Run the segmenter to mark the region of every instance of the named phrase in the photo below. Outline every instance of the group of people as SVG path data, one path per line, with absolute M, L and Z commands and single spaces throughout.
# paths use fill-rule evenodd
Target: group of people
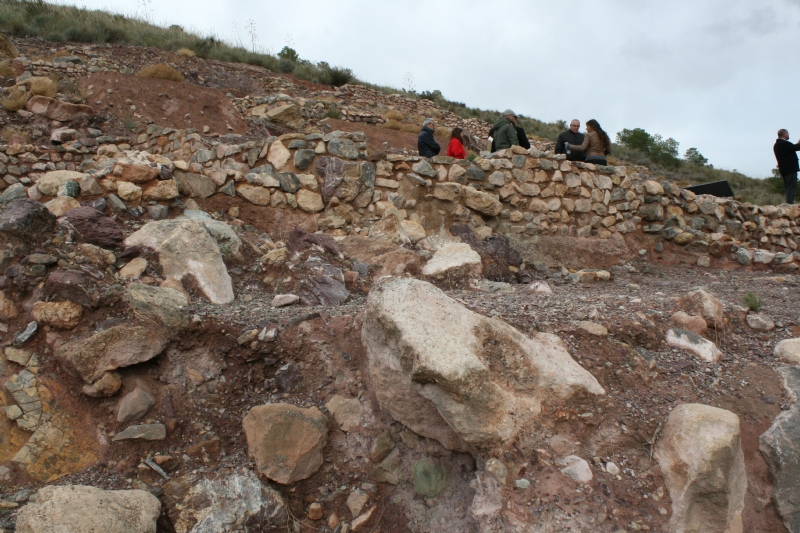
M 579 132 L 581 122 L 576 119 L 570 122 L 569 129 L 558 136 L 556 147 L 556 154 L 566 154 L 568 160 L 607 165 L 606 156 L 611 153 L 611 140 L 595 118 L 586 122 L 586 135 Z M 524 130 L 518 124 L 518 116 L 508 108 L 490 130 L 491 150 L 493 152 L 510 148 L 514 145 L 529 149 L 531 145 Z M 418 150 L 421 157 L 434 157 L 440 153 L 441 148 L 434 138 L 436 123 L 434 119 L 426 118 L 418 138 Z M 466 159 L 467 155 L 462 137 L 463 129 L 456 127 L 452 131 L 446 155 L 458 159 Z M 795 184 L 797 170 L 795 168 Z
M 797 177 L 800 167 L 798 163 L 798 157 L 796 152 L 800 151 L 800 142 L 792 144 L 789 140 L 789 132 L 785 129 L 780 129 L 777 133 L 778 138 L 775 143 L 773 149 L 778 165 L 779 172 L 782 176 L 786 198 L 786 203 L 793 204 L 797 189 L 798 179 Z

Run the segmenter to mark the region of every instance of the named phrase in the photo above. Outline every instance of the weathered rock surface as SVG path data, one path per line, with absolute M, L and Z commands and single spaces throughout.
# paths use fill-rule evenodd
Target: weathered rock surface
M 289 484 L 309 477 L 317 471 L 323 462 L 323 450 L 327 442 L 327 419 L 316 407 L 302 408 L 287 404 L 267 404 L 252 408 L 243 420 L 243 426 L 250 456 L 255 460 L 258 470 L 268 478 L 282 484 Z
M 683 311 L 678 311 L 671 316 L 671 321 L 678 327 L 692 332 L 698 335 L 704 335 L 707 330 L 707 324 L 705 320 L 702 316 L 694 315 L 690 315 Z
M 56 270 L 51 272 L 45 282 L 44 291 L 45 296 L 49 297 L 57 295 L 61 299 L 77 303 L 87 308 L 97 306 L 100 299 L 100 292 L 94 282 L 87 276 L 80 272 L 69 270 Z
M 139 420 L 145 416 L 149 410 L 155 403 L 155 398 L 148 391 L 138 385 L 134 390 L 124 396 L 120 401 L 117 413 L 117 421 L 123 423 Z
M 775 328 L 775 324 L 771 317 L 763 314 L 757 314 L 751 313 L 746 316 L 746 321 L 749 327 L 757 331 L 770 331 Z
M 129 286 L 125 295 L 125 300 L 139 319 L 155 321 L 171 329 L 181 330 L 188 326 L 190 316 L 189 311 L 189 300 L 185 294 L 177 290 L 169 288 L 148 286 L 140 283 L 134 283 Z
M 561 472 L 579 483 L 588 484 L 594 478 L 590 467 L 587 461 L 578 456 L 571 455 L 561 459 L 556 463 L 562 467 Z
M 482 264 L 480 255 L 476 252 L 466 243 L 451 243 L 440 248 L 422 269 L 422 274 L 435 279 L 443 279 L 447 278 L 461 281 L 471 279 L 480 279 L 482 272 Z
M 56 218 L 47 208 L 38 201 L 27 198 L 18 198 L 8 203 L 0 214 L 0 232 L 4 232 L 19 238 L 30 240 L 38 237 L 47 232 L 51 231 L 55 226 Z
M 51 98 L 44 96 L 38 95 L 33 97 L 27 102 L 26 109 L 34 114 L 43 115 L 52 120 L 64 122 L 84 117 L 89 117 L 93 115 L 94 111 L 92 107 L 84 104 L 74 104 Z
M 83 173 L 79 172 L 64 170 L 57 170 L 46 173 L 39 178 L 36 183 L 37 188 L 44 196 L 55 196 L 61 186 L 70 181 L 81 182 L 87 175 Z
M 685 350 L 695 355 L 702 360 L 708 362 L 717 362 L 722 354 L 715 344 L 690 331 L 685 330 L 678 328 L 673 328 L 667 331 L 666 338 L 667 344 L 674 347 Z
M 182 280 L 188 276 L 194 277 L 199 289 L 214 303 L 223 304 L 232 302 L 234 298 L 232 282 L 224 263 L 220 245 L 206 226 L 203 220 L 164 220 L 149 223 L 126 239 L 127 246 L 145 246 L 158 252 L 164 276 Z M 241 241 L 236 237 L 237 244 L 241 246 Z
M 513 439 L 522 425 L 539 415 L 544 398 L 569 398 L 578 393 L 605 394 L 594 377 L 572 360 L 560 339 L 552 334 L 538 333 L 530 339 L 503 322 L 473 313 L 430 284 L 418 280 L 403 278 L 387 278 L 374 285 L 368 298 L 361 338 L 367 350 L 370 371 L 380 407 L 418 434 L 439 440 L 446 448 L 466 451 L 468 443 L 475 446 L 492 446 Z
M 138 440 L 145 440 L 149 441 L 158 440 L 164 440 L 166 437 L 166 425 L 159 423 L 154 423 L 152 424 L 144 424 L 131 426 L 114 436 L 113 441 Z
M 128 490 L 108 491 L 93 487 L 76 485 L 46 486 L 38 491 L 36 501 L 28 504 L 21 509 L 17 517 L 16 528 L 17 533 L 58 533 L 75 531 L 90 532 L 95 531 L 107 533 L 155 533 L 161 505 L 158 499 L 148 492 L 141 490 Z
M 154 329 L 140 326 L 128 326 L 120 325 L 104 330 L 89 337 L 60 344 L 54 348 L 54 354 L 65 368 L 71 373 L 89 384 L 96 383 L 106 372 L 149 360 L 162 352 L 167 344 L 167 338 Z
M 86 242 L 106 248 L 113 248 L 119 246 L 123 243 L 124 237 L 122 230 L 115 220 L 105 215 L 92 207 L 84 206 L 69 211 L 65 216 Z
M 206 198 L 212 195 L 216 192 L 216 186 L 212 180 L 208 177 L 200 174 L 195 174 L 186 172 L 176 171 L 174 174 L 174 178 L 181 193 L 187 196 L 193 197 Z
M 83 313 L 83 307 L 76 303 L 70 301 L 54 302 L 49 302 L 39 301 L 34 304 L 31 313 L 32 316 L 37 323 L 63 329 L 71 329 L 78 325 Z
M 256 475 L 244 468 L 233 471 L 191 474 L 170 481 L 164 485 L 164 494 L 167 513 L 176 533 L 231 533 L 243 531 L 270 531 L 285 527 L 288 517 L 286 503 L 279 492 L 261 483 Z
M 731 533 L 742 531 L 742 512 L 747 484 L 738 417 L 729 411 L 701 404 L 683 404 L 676 407 L 669 415 L 656 446 L 655 451 L 672 502 L 671 533 L 695 532 Z
M 800 394 L 800 367 L 794 366 L 778 369 L 784 380 L 784 387 L 792 403 L 790 408 L 779 413 L 770 428 L 759 437 L 759 448 L 769 467 L 774 486 L 774 500 L 778 511 L 790 533 L 800 533 L 800 499 L 798 499 L 798 487 L 800 487 L 800 405 L 798 401 Z
M 702 316 L 710 327 L 717 328 L 722 328 L 724 325 L 724 313 L 723 306 L 720 300 L 703 288 L 698 288 L 689 292 L 686 297 L 689 307 L 686 311 L 692 314 Z
M 795 366 L 800 366 L 800 338 L 794 338 L 790 339 L 785 339 L 779 342 L 775 347 L 773 353 L 774 356 L 782 361 Z

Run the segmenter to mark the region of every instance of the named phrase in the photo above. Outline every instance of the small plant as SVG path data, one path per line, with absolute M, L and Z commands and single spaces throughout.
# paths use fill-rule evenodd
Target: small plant
M 350 83 L 354 78 L 352 71 L 349 69 L 341 67 L 328 67 L 324 69 L 320 80 L 327 84 L 335 87 L 339 87 Z
M 55 97 L 58 92 L 58 83 L 56 80 L 46 77 L 32 77 L 18 84 L 15 88 L 18 87 L 27 90 L 32 95 L 45 96 L 51 98 Z
M 451 135 L 452 130 L 449 128 L 442 126 L 437 126 L 434 133 L 436 137 L 445 138 L 449 139 Z
M 335 108 L 330 108 L 325 114 L 326 117 L 329 118 L 337 119 L 341 119 L 342 117 L 341 113 Z
M 186 48 L 180 48 L 175 52 L 179 55 L 186 57 L 191 58 L 196 56 L 196 54 L 193 50 Z
M 0 100 L 0 104 L 9 112 L 15 112 L 25 107 L 31 95 L 23 86 L 17 86 L 12 88 L 8 96 L 5 97 Z
M 390 120 L 382 125 L 384 128 L 398 131 L 402 130 L 403 124 L 397 121 L 393 120 Z
M 742 296 L 742 301 L 750 310 L 754 312 L 758 312 L 762 307 L 762 301 L 755 293 L 751 291 L 747 291 L 747 293 Z
M 286 74 L 290 74 L 294 71 L 296 64 L 291 59 L 281 58 L 278 64 L 278 69 L 280 73 Z
M 148 66 L 139 71 L 136 75 L 138 77 L 159 79 L 180 82 L 184 82 L 184 77 L 178 70 L 163 63 L 160 63 Z
M 401 130 L 406 132 L 413 133 L 419 133 L 421 127 L 417 125 L 413 124 L 402 124 L 401 126 Z
M 61 81 L 59 85 L 61 93 L 66 94 L 72 97 L 78 98 L 82 100 L 85 100 L 87 96 L 87 91 L 78 83 L 68 78 Z
M 130 114 L 129 114 L 125 117 L 124 122 L 124 126 L 126 130 L 133 132 L 136 130 L 137 125 Z
M 16 78 L 16 71 L 12 68 L 9 60 L 0 61 L 0 76 L 11 78 Z
M 7 126 L 2 131 L 0 137 L 11 144 L 29 144 L 31 140 L 30 132 L 18 126 Z M 10 142 L 15 138 L 15 142 Z
M 467 159 L 471 162 L 475 160 L 478 156 L 479 155 L 474 152 L 469 152 Z

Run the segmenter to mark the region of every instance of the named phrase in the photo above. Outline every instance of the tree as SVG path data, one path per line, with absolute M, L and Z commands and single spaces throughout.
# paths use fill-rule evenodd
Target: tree
M 651 146 L 654 138 L 642 128 L 635 128 L 633 129 L 623 129 L 621 132 L 617 133 L 616 142 L 632 149 L 639 150 L 649 155 Z
M 703 156 L 696 148 L 692 147 L 687 149 L 684 155 L 684 158 L 688 163 L 699 166 L 704 166 L 708 163 L 708 159 Z
M 299 62 L 299 54 L 292 48 L 288 46 L 284 46 L 282 50 L 278 54 L 278 58 L 291 61 L 295 63 Z
M 679 144 L 674 138 L 663 139 L 660 134 L 654 134 L 652 138 L 649 155 L 653 161 L 661 163 L 676 163 L 678 160 L 678 150 Z

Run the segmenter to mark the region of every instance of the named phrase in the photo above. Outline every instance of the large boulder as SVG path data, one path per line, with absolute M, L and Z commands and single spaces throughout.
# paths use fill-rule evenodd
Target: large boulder
M 717 329 L 724 327 L 723 305 L 721 301 L 703 288 L 696 288 L 688 293 L 685 298 L 688 308 L 686 311 L 691 314 L 702 316 L 706 321 L 709 327 Z
M 158 254 L 164 277 L 171 277 L 182 280 L 186 277 L 193 277 L 198 287 L 212 303 L 225 304 L 232 302 L 234 298 L 232 282 L 223 260 L 222 247 L 234 248 L 238 251 L 241 242 L 233 232 L 223 234 L 207 226 L 217 227 L 206 220 L 163 220 L 149 223 L 127 238 L 125 242 L 129 246 L 143 246 L 155 250 Z M 215 238 L 215 234 L 220 238 L 219 243 Z
M 666 338 L 666 342 L 671 346 L 688 351 L 702 360 L 706 362 L 714 363 L 718 362 L 722 354 L 715 344 L 708 340 L 690 331 L 678 328 L 673 328 L 667 331 Z
M 672 502 L 672 514 L 669 531 L 676 533 L 690 532 L 733 533 L 742 531 L 742 512 L 747 483 L 738 417 L 730 411 L 700 404 L 682 404 L 673 409 L 669 416 L 656 446 L 655 452 Z
M 482 214 L 490 216 L 495 216 L 499 215 L 503 208 L 501 202 L 495 195 L 488 193 L 479 191 L 471 187 L 463 187 L 463 193 L 466 206 Z
M 779 369 L 784 379 L 784 386 L 792 402 L 790 409 L 781 412 L 775 419 L 771 427 L 761 435 L 759 448 L 769 468 L 774 487 L 773 497 L 778 512 L 782 518 L 786 527 L 790 533 L 800 533 L 800 499 L 798 495 L 800 484 L 800 406 L 797 401 L 800 396 L 800 367 L 792 366 Z
M 431 284 L 411 278 L 384 278 L 372 288 L 367 301 L 361 339 L 367 350 L 370 374 L 381 408 L 418 434 L 438 440 L 448 449 L 467 450 L 469 446 L 490 447 L 512 440 L 521 428 L 540 414 L 544 399 L 567 399 L 578 394 L 604 394 L 604 390 L 593 376 L 573 360 L 561 340 L 553 334 L 535 333 L 530 339 L 502 321 L 484 317 L 465 308 Z
M 151 327 L 119 325 L 99 332 L 89 337 L 75 340 L 55 346 L 54 354 L 65 369 L 88 384 L 94 383 L 103 377 L 105 373 L 120 368 L 147 361 L 161 353 L 167 345 L 168 340 L 161 332 Z
M 161 506 L 159 500 L 147 491 L 139 490 L 103 490 L 95 487 L 75 485 L 47 486 L 38 490 L 36 501 L 29 503 L 22 508 L 17 516 L 16 533 L 56 533 L 78 531 L 84 532 L 125 533 L 155 533 Z
M 72 181 L 80 183 L 83 179 L 87 177 L 87 174 L 75 171 L 61 170 L 54 170 L 46 173 L 39 178 L 36 183 L 37 188 L 44 196 L 54 196 L 58 194 L 59 188 L 68 182 Z
M 61 122 L 65 122 L 94 115 L 93 107 L 83 104 L 74 104 L 43 96 L 38 95 L 33 97 L 27 102 L 26 109 L 32 113 L 45 116 L 49 119 Z
M 302 408 L 289 404 L 266 404 L 251 408 L 242 422 L 250 456 L 255 460 L 258 470 L 268 478 L 282 484 L 289 484 L 309 477 L 317 471 L 323 462 L 323 450 L 327 442 L 327 419 L 316 407 Z
M 279 492 L 261 483 L 256 475 L 245 469 L 228 470 L 205 473 L 194 473 L 171 480 L 164 485 L 164 498 L 168 516 L 176 532 L 185 533 L 230 533 L 244 531 L 277 531 L 286 527 L 288 515 L 286 503 Z
M 107 248 L 112 248 L 120 246 L 123 243 L 124 235 L 121 228 L 114 219 L 89 206 L 83 206 L 72 210 L 66 213 L 65 217 L 86 242 Z
M 374 187 L 376 170 L 374 164 L 367 162 L 350 162 L 334 157 L 323 156 L 316 158 L 315 167 L 317 175 L 322 178 L 321 191 L 323 199 L 326 203 L 333 197 L 337 197 L 344 202 L 352 202 L 358 197 L 371 198 Z
M 440 248 L 422 269 L 422 274 L 430 278 L 439 279 L 454 279 L 459 280 L 480 279 L 482 272 L 482 263 L 480 255 L 465 243 L 449 243 Z
M 37 201 L 29 198 L 18 198 L 8 203 L 0 214 L 0 231 L 27 240 L 32 240 L 51 230 L 55 227 L 56 218 L 44 205 Z
M 216 186 L 212 180 L 207 176 L 179 171 L 174 172 L 174 178 L 181 193 L 187 196 L 193 197 L 206 198 L 212 195 L 216 192 Z
M 137 318 L 154 321 L 171 329 L 179 330 L 187 327 L 189 322 L 189 300 L 185 294 L 175 289 L 162 287 L 155 287 L 138 283 L 129 285 L 125 295 L 125 301 L 129 304 Z
M 63 270 L 59 269 L 51 272 L 46 279 L 44 287 L 44 295 L 47 297 L 57 296 L 63 300 L 77 303 L 87 308 L 98 306 L 101 295 L 96 283 L 88 276 L 80 272 L 72 270 Z
M 779 342 L 774 348 L 773 355 L 777 358 L 782 361 L 796 366 L 800 366 L 800 338 L 793 338 L 789 339 L 785 339 Z

